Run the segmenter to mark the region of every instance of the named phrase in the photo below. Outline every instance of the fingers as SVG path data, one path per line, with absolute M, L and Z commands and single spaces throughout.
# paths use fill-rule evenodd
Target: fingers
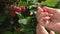
M 37 16 L 37 20 L 38 22 L 41 17 L 40 15 L 42 15 L 42 11 L 43 12 L 41 8 L 39 6 L 38 8 L 37 11 L 38 9 L 37 13 L 36 18 Z
M 48 19 L 49 21 L 52 16 L 52 14 L 47 14 L 49 13 L 42 12 L 38 17 L 38 22 L 39 20 L 42 24 L 42 21 L 44 23 L 49 22 Z
M 47 9 L 48 13 L 53 14 L 57 12 L 57 10 L 53 8 L 47 7 L 43 7 Z
M 38 8 L 37 11 L 38 9 L 37 13 L 37 17 L 41 14 L 42 10 L 39 6 Z
M 45 14 L 41 14 L 43 15 L 40 15 L 38 19 L 37 19 L 40 24 L 46 24 L 50 21 L 47 21 L 51 18 L 49 16 L 45 16 Z
M 50 23 L 50 19 L 49 21 L 50 18 L 47 18 L 47 19 L 44 17 L 42 17 L 40 21 L 40 24 L 44 25 L 42 26 L 46 26 Z
M 41 8 L 39 7 L 38 6 L 37 17 L 37 21 L 42 24 L 46 24 L 45 25 L 49 23 L 51 21 L 48 19 L 52 18 L 50 17 L 54 15 L 47 12 L 43 12 Z
M 45 13 L 41 13 L 37 18 L 37 19 L 39 22 L 41 18 L 45 17 Z
M 50 34 L 55 34 L 55 32 L 54 31 L 50 31 Z
M 36 29 L 36 34 L 49 34 L 45 28 L 45 27 L 38 23 Z
M 46 15 L 47 17 L 48 15 L 51 16 L 54 14 L 49 14 L 46 12 L 44 13 L 42 8 L 38 7 L 37 16 L 37 21 L 40 19 L 42 19 L 40 18 Z M 51 9 L 50 11 L 47 12 L 50 12 L 51 11 L 52 13 Z M 54 12 L 53 11 L 53 13 L 54 13 Z
M 49 34 L 45 28 L 45 27 L 38 23 L 36 29 L 36 34 Z M 55 32 L 54 31 L 50 31 L 50 34 L 55 34 Z

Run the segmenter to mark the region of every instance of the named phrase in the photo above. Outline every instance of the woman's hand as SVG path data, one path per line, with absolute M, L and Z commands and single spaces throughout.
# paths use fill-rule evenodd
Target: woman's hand
M 43 11 L 40 7 L 38 7 L 37 16 L 37 20 L 39 23 L 40 24 L 47 28 L 47 29 L 52 30 L 58 32 L 60 32 L 60 10 L 58 9 L 57 9 L 46 7 L 43 8 L 47 9 L 48 13 L 48 14 L 44 12 Z M 47 20 L 46 15 L 50 16 L 49 17 Z

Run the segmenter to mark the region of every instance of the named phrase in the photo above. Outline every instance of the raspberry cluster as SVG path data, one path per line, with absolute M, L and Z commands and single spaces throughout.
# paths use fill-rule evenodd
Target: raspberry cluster
M 15 14 L 15 10 L 17 12 L 25 12 L 26 9 L 25 6 L 18 7 L 11 5 L 10 7 L 11 13 L 11 15 L 12 17 L 16 16 Z

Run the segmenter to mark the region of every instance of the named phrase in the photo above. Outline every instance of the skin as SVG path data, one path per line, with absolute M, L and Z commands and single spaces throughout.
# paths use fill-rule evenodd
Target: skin
M 38 23 L 36 29 L 36 34 L 51 34 L 55 34 L 55 32 L 51 30 L 49 33 L 48 32 L 45 28 L 45 27 Z
M 39 7 L 38 6 L 37 16 L 36 14 L 38 23 L 36 29 L 37 34 L 49 34 L 45 28 L 48 28 L 46 29 L 50 30 L 50 34 L 55 34 L 54 31 L 56 32 L 60 32 L 60 9 L 56 9 L 48 7 L 44 6 L 46 7 L 42 7 L 46 9 L 47 9 L 48 13 L 49 14 L 47 14 L 41 10 L 43 9 Z M 47 15 L 51 18 L 48 18 L 50 19 L 45 18 Z M 46 22 L 47 21 L 49 22 Z M 43 33 L 43 31 L 44 31 L 44 32 Z

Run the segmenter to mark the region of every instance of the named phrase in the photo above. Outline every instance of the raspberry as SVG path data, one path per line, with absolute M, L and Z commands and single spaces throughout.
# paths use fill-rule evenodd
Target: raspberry
M 47 12 L 47 9 L 45 8 L 43 8 L 43 12 Z
M 21 12 L 25 12 L 26 8 L 23 6 L 19 7 L 21 8 Z
M 23 6 L 19 8 L 18 6 L 15 10 L 18 12 L 25 12 L 26 8 Z
M 12 6 L 11 4 L 10 9 L 11 11 L 15 11 L 15 6 Z
M 18 12 L 22 11 L 21 10 L 21 8 L 17 7 L 15 10 Z
M 11 12 L 11 16 L 14 17 L 17 15 L 13 12 Z

